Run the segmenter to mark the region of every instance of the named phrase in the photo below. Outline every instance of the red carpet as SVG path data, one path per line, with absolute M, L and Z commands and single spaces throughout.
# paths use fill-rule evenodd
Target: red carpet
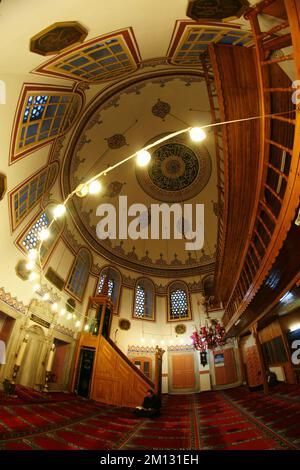
M 162 416 L 153 420 L 136 418 L 130 410 L 96 403 L 68 394 L 57 393 L 46 396 L 26 391 L 23 398 L 0 400 L 0 450 L 74 450 L 78 449 L 97 450 L 106 450 L 115 449 L 130 450 L 147 449 L 182 450 L 186 449 L 235 450 L 300 449 L 300 404 L 294 388 L 278 388 L 269 396 L 264 396 L 262 392 L 249 392 L 244 387 L 221 392 L 213 391 L 199 394 L 179 396 L 163 396 Z

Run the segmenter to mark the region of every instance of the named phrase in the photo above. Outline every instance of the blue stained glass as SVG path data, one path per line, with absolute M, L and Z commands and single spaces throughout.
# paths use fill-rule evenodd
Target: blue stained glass
M 49 102 L 51 103 L 55 103 L 59 102 L 60 98 L 60 96 L 51 96 Z
M 116 58 L 114 57 L 110 57 L 108 58 L 107 58 L 103 60 L 101 60 L 101 65 L 105 65 L 109 64 L 114 63 L 116 62 Z
M 63 104 L 59 105 L 56 115 L 57 116 L 62 116 L 60 115 L 64 114 L 66 107 L 66 105 L 61 105 Z
M 37 134 L 38 128 L 38 124 L 33 124 L 28 126 L 26 136 L 27 138 Z
M 26 123 L 28 118 L 29 112 L 29 108 L 26 108 L 24 114 L 23 119 L 23 123 Z
M 42 123 L 41 130 L 41 132 L 45 132 L 49 130 L 50 129 L 51 121 L 50 119 L 46 119 L 48 120 L 44 120 Z
M 92 58 L 96 60 L 100 58 L 102 58 L 108 55 L 109 55 L 109 51 L 106 49 L 102 49 L 97 51 L 96 51 L 89 54 Z
M 72 65 L 78 67 L 76 66 L 80 66 L 86 64 L 88 61 L 89 60 L 85 57 L 80 57 L 75 60 L 71 62 L 68 62 Z
M 80 75 L 84 74 L 84 70 L 76 70 L 72 71 L 73 74 L 77 75 L 81 76 Z
M 124 53 L 120 54 L 116 57 L 120 60 L 124 60 L 128 59 L 128 56 Z
M 194 46 L 193 44 L 192 50 L 197 50 L 206 49 L 207 47 L 207 45 L 203 44 L 195 44 Z
M 83 66 L 83 70 L 88 71 L 88 72 L 92 70 L 96 69 L 100 66 L 96 63 L 93 63 L 88 65 L 84 67 Z
M 52 105 L 48 105 L 45 115 L 46 118 L 49 118 L 54 116 L 57 106 L 54 104 Z
M 187 293 L 183 290 L 178 289 L 171 292 L 170 298 L 171 302 L 171 319 L 186 317 L 188 312 L 187 298 L 186 294 Z
M 111 65 L 110 65 L 106 67 L 108 71 L 109 70 L 113 70 L 120 69 L 120 65 L 118 64 L 113 64 Z
M 219 42 L 223 44 L 232 44 L 235 40 L 239 39 L 235 36 L 226 36 L 222 38 Z
M 202 41 L 211 41 L 215 36 L 215 34 L 209 33 L 204 33 L 199 36 L 199 40 Z
M 197 34 L 193 33 L 189 35 L 191 36 L 188 37 L 188 41 L 193 41 L 197 38 Z
M 84 52 L 87 53 L 94 50 L 98 48 L 99 44 L 95 44 L 97 45 L 94 45 L 90 47 L 84 49 Z
M 48 100 L 48 96 L 46 95 L 43 96 L 39 95 L 35 97 L 34 104 L 46 104 L 47 100 Z
M 25 145 L 28 145 L 35 142 L 35 137 L 25 140 Z
M 123 49 L 120 44 L 115 45 L 111 46 L 111 48 L 110 48 L 114 53 L 121 52 Z

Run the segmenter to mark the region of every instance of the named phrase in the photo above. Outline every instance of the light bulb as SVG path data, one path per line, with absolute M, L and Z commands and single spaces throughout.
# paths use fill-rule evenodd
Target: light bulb
M 29 276 L 29 280 L 32 281 L 36 279 L 37 279 L 38 275 L 37 277 L 37 273 L 33 272 L 31 272 Z
M 49 230 L 47 229 L 42 229 L 40 233 L 39 234 L 40 241 L 41 240 L 43 241 L 49 238 L 50 234 Z
M 81 326 L 81 322 L 78 320 L 77 322 L 76 320 L 75 327 L 77 327 L 77 328 Z
M 30 271 L 31 270 L 34 268 L 34 264 L 33 261 L 29 261 L 26 265 L 26 269 Z
M 51 310 L 55 312 L 56 310 L 57 312 L 58 304 L 56 302 L 52 304 L 51 309 Z
M 189 132 L 190 138 L 195 142 L 199 142 L 203 141 L 206 137 L 206 134 L 202 128 L 198 127 L 193 127 L 195 128 L 191 128 Z
M 87 323 L 84 328 L 85 331 L 88 331 L 89 330 L 89 326 Z
M 64 204 L 60 204 L 56 206 L 53 212 L 55 218 L 58 218 L 64 215 L 66 211 L 66 208 Z
M 88 190 L 90 194 L 96 194 L 100 192 L 102 187 L 101 183 L 97 180 L 93 180 L 89 185 Z
M 79 197 L 84 197 L 88 194 L 89 190 L 88 186 L 85 184 L 80 184 L 77 189 L 76 194 Z
M 45 293 L 42 297 L 43 300 L 45 301 L 49 300 L 50 296 L 49 293 Z
M 40 283 L 39 285 L 38 283 L 33 286 L 33 291 L 36 292 L 40 289 L 41 285 L 40 287 Z
M 33 249 L 30 249 L 28 254 L 28 258 L 31 260 L 35 260 L 36 259 L 38 254 L 37 250 Z
M 145 166 L 150 162 L 151 158 L 151 154 L 146 150 L 142 150 L 136 153 L 137 160 L 137 164 L 141 167 Z
M 64 316 L 66 312 L 64 308 L 63 307 L 60 311 L 60 315 L 63 316 Z
M 72 314 L 70 313 L 68 313 L 67 318 L 67 320 L 70 320 L 72 318 Z
M 75 319 L 76 317 L 76 316 L 73 312 L 72 318 Z

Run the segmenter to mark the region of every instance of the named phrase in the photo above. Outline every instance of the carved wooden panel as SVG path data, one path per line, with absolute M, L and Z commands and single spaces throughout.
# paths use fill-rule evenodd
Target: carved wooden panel
M 250 387 L 254 387 L 262 384 L 263 383 L 261 367 L 260 366 L 259 354 L 256 345 L 249 347 L 246 350 L 246 362 L 247 380 L 248 384 Z

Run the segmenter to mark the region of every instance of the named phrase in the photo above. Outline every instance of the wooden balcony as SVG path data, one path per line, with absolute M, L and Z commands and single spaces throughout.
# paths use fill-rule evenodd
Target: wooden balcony
M 250 21 L 255 40 L 255 51 L 259 86 L 258 95 L 260 106 L 260 114 L 264 116 L 261 120 L 260 134 L 258 140 L 260 144 L 260 157 L 258 163 L 253 152 L 253 164 L 258 165 L 252 191 L 256 195 L 249 194 L 252 215 L 250 219 L 248 208 L 240 214 L 248 225 L 248 235 L 243 230 L 243 240 L 240 239 L 239 225 L 236 224 L 236 250 L 231 247 L 232 243 L 230 232 L 218 240 L 218 252 L 222 254 L 216 270 L 217 293 L 226 305 L 223 321 L 228 332 L 247 309 L 247 317 L 249 321 L 257 314 L 257 308 L 251 309 L 252 302 L 270 273 L 277 258 L 282 258 L 282 250 L 289 248 L 289 257 L 299 230 L 293 223 L 299 206 L 300 194 L 300 122 L 299 109 L 292 101 L 293 90 L 291 80 L 278 64 L 289 63 L 295 65 L 295 78 L 300 81 L 300 6 L 298 0 L 285 0 L 284 3 L 277 0 L 266 0 L 248 12 L 247 17 Z M 280 23 L 268 31 L 261 31 L 258 14 L 271 11 L 279 11 Z M 228 190 L 225 189 L 224 204 L 229 207 L 233 168 L 229 168 L 225 177 L 229 183 Z M 231 216 L 227 209 L 224 213 L 226 220 L 222 220 L 222 226 L 231 226 L 237 218 L 236 213 Z M 299 254 L 291 263 L 291 279 L 300 269 Z M 230 279 L 226 281 L 226 264 L 231 250 L 233 254 Z M 293 45 L 293 50 L 285 54 L 274 55 L 274 51 Z M 239 269 L 235 262 L 237 252 L 240 258 Z M 242 175 L 240 167 L 235 170 Z M 297 241 L 293 248 L 298 250 Z

